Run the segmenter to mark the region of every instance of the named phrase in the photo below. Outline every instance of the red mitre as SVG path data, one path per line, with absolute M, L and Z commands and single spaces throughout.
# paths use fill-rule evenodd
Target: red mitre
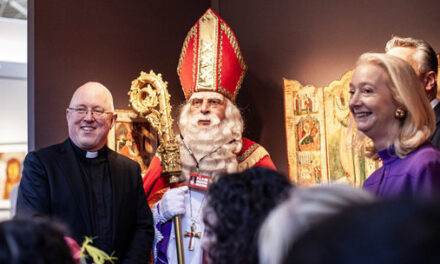
M 177 70 L 186 100 L 189 100 L 193 93 L 203 91 L 219 92 L 234 102 L 239 90 L 247 68 L 236 38 L 231 29 L 223 19 L 211 9 L 208 9 L 190 30 L 185 38 L 178 65 Z

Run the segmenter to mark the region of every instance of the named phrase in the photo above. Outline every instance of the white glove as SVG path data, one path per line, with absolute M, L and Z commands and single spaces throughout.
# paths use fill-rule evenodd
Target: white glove
M 171 188 L 165 192 L 162 198 L 158 203 L 158 211 L 160 219 L 160 222 L 164 223 L 169 220 L 176 215 L 180 215 L 185 213 L 185 205 L 184 198 L 188 191 L 188 187 L 186 186 L 175 188 Z

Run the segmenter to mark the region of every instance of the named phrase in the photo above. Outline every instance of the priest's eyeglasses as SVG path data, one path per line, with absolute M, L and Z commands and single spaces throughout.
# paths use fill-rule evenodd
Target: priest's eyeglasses
M 109 114 L 113 114 L 113 112 L 107 112 L 103 110 L 99 109 L 90 109 L 83 107 L 73 108 L 75 107 L 68 107 L 67 109 L 71 111 L 78 117 L 82 118 L 86 116 L 89 112 L 90 111 L 94 118 L 101 119 L 105 117 Z

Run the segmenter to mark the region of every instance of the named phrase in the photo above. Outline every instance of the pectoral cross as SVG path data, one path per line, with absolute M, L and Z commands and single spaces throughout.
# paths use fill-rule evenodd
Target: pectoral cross
M 193 222 L 191 226 L 191 232 L 186 231 L 185 230 L 184 237 L 188 237 L 190 238 L 189 243 L 189 247 L 187 248 L 191 251 L 195 250 L 194 249 L 194 238 L 199 238 L 199 240 L 201 236 L 201 232 L 196 232 L 196 224 Z

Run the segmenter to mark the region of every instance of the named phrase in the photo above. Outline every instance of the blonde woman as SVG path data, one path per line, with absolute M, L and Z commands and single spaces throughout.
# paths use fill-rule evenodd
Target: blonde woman
M 349 107 L 358 130 L 372 140 L 374 146 L 370 154 L 376 152 L 383 162 L 383 166 L 377 170 L 365 181 L 363 188 L 380 197 L 394 197 L 402 195 L 430 195 L 440 189 L 440 151 L 436 150 L 428 141 L 434 129 L 435 121 L 434 114 L 426 97 L 420 82 L 411 66 L 403 60 L 394 56 L 385 54 L 365 53 L 359 59 L 350 86 L 350 98 Z

